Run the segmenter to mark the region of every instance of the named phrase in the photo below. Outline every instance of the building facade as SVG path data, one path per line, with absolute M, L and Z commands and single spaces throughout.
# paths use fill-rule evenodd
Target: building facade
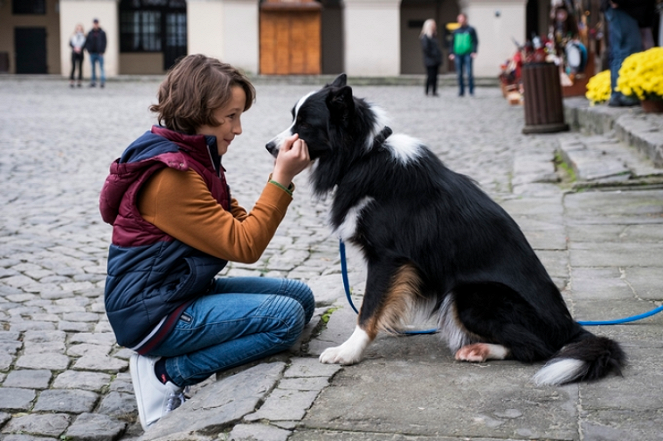
M 479 54 L 475 62 L 475 75 L 493 77 L 499 73 L 499 66 L 517 50 L 513 40 L 523 43 L 527 31 L 546 33 L 551 0 L 307 0 L 162 0 L 0 0 L 0 72 L 17 73 L 40 73 L 69 75 L 71 64 L 70 37 L 79 22 L 88 32 L 95 17 L 107 35 L 108 44 L 105 59 L 106 75 L 110 77 L 126 74 L 163 74 L 178 57 L 190 53 L 202 53 L 219 58 L 252 74 L 266 73 L 265 56 L 261 64 L 261 50 L 279 51 L 280 60 L 308 57 L 309 72 L 328 74 L 344 72 L 351 76 L 392 76 L 424 73 L 419 38 L 422 23 L 430 17 L 438 22 L 440 44 L 446 48 L 445 24 L 454 22 L 459 11 L 466 13 L 479 35 Z M 310 30 L 298 31 L 297 16 L 305 9 L 319 23 Z M 268 35 L 264 25 L 275 17 L 283 23 L 281 33 Z M 312 31 L 319 39 L 319 50 L 298 49 L 297 41 L 310 43 Z M 84 74 L 89 78 L 90 68 L 86 58 Z M 443 72 L 452 67 L 446 63 L 441 67 Z M 293 74 L 301 73 L 294 67 Z

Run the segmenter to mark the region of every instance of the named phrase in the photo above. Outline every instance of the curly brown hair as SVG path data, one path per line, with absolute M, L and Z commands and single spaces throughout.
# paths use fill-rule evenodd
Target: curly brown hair
M 183 58 L 173 67 L 169 71 L 166 77 L 159 87 L 158 95 L 158 103 L 149 107 L 150 111 L 157 113 L 158 123 L 169 129 L 187 134 L 195 134 L 197 129 L 203 125 L 218 126 L 222 124 L 213 115 L 215 111 L 228 103 L 232 96 L 232 87 L 240 87 L 244 90 L 246 97 L 244 112 L 250 108 L 255 99 L 255 89 L 248 78 L 236 68 L 217 59 L 194 53 Z

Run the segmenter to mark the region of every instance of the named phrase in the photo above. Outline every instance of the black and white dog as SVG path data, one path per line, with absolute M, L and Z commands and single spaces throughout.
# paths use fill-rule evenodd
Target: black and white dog
M 322 363 L 354 364 L 360 361 L 363 352 L 379 331 L 391 332 L 402 328 L 416 314 L 423 312 L 438 319 L 440 333 L 458 360 L 474 362 L 510 358 L 525 362 L 550 360 L 533 378 L 540 384 L 558 384 L 600 378 L 613 371 L 619 374 L 627 359 L 619 344 L 607 338 L 593 335 L 573 320 L 557 288 L 514 220 L 469 178 L 451 171 L 421 142 L 404 134 L 391 134 L 381 110 L 354 96 L 345 75 L 340 75 L 333 83 L 300 99 L 294 107 L 292 125 L 266 145 L 268 150 L 275 157 L 283 140 L 295 132 L 306 141 L 313 164 L 310 175 L 314 191 L 319 197 L 333 192 L 330 222 L 341 238 L 361 250 L 367 264 L 366 288 L 355 332 L 341 346 L 326 349 L 319 358 Z

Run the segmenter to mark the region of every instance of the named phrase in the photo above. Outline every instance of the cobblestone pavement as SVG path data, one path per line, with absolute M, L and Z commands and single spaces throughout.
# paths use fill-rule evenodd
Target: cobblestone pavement
M 103 290 L 111 228 L 100 220 L 97 198 L 109 165 L 127 145 L 155 123 L 147 108 L 155 99 L 158 81 L 109 82 L 106 89 L 69 89 L 64 81 L 13 78 L 0 80 L 0 241 L 0 437 L 5 441 L 36 439 L 127 439 L 141 437 L 128 368 L 129 350 L 117 346 L 104 313 Z M 519 132 L 523 125 L 523 108 L 508 106 L 497 88 L 479 88 L 475 98 L 457 98 L 455 89 L 441 89 L 441 98 L 426 98 L 420 86 L 356 86 L 355 95 L 366 97 L 389 112 L 393 132 L 404 132 L 422 139 L 453 169 L 471 176 L 491 195 L 520 214 L 542 259 L 561 288 L 569 279 L 567 259 L 559 258 L 566 239 L 537 223 L 536 212 L 560 214 L 562 192 L 557 186 L 535 183 L 557 179 L 551 164 L 555 137 L 526 137 Z M 260 261 L 252 265 L 229 264 L 223 275 L 257 275 L 298 278 L 313 284 L 319 311 L 302 344 L 289 355 L 241 372 L 249 391 L 226 384 L 237 411 L 242 392 L 257 398 L 243 402 L 249 410 L 207 426 L 207 434 L 232 430 L 232 439 L 286 439 L 338 368 L 323 366 L 310 357 L 334 341 L 343 341 L 351 329 L 313 329 L 323 313 L 341 297 L 338 275 L 337 243 L 325 223 L 326 202 L 311 199 L 305 176 L 296 177 L 297 191 L 285 221 Z M 243 118 L 244 133 L 235 140 L 223 163 L 234 195 L 244 207 L 251 208 L 271 171 L 272 160 L 263 147 L 266 142 L 290 124 L 290 109 L 299 97 L 316 87 L 299 85 L 257 84 L 257 103 Z M 199 408 L 178 410 L 180 430 L 191 429 L 206 414 Z M 235 377 L 219 381 L 209 380 L 194 391 L 198 400 L 224 395 L 216 386 Z M 279 406 L 291 389 L 302 392 L 303 405 Z M 549 198 L 524 210 L 519 202 L 532 192 Z M 356 293 L 361 293 L 361 267 L 350 271 Z M 179 439 L 165 429 L 143 439 Z M 332 320 L 352 322 L 347 310 L 332 315 Z M 274 425 L 251 424 L 263 421 L 282 421 Z M 251 413 L 263 401 L 259 411 Z

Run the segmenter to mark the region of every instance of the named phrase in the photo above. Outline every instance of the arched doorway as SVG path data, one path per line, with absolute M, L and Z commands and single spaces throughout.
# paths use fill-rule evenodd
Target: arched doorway
M 155 73 L 169 69 L 178 58 L 187 54 L 187 33 L 186 0 L 120 0 L 120 41 L 121 69 L 122 73 Z

